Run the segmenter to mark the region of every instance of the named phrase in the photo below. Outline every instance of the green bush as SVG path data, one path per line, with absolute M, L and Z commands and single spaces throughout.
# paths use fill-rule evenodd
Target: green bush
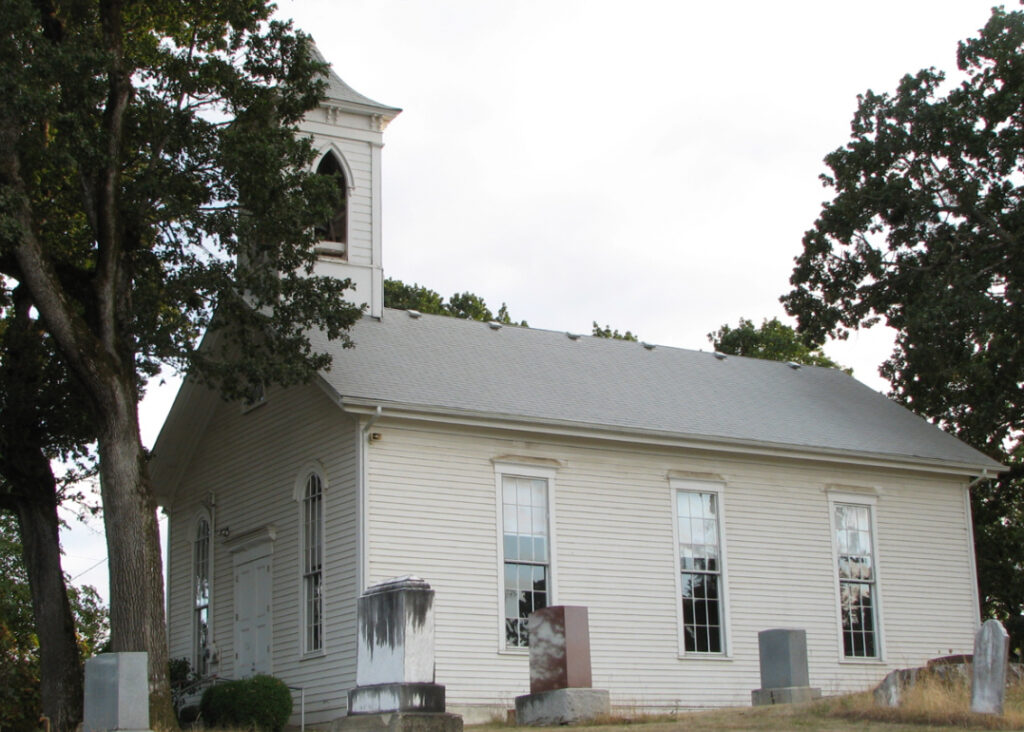
M 251 678 L 217 684 L 206 689 L 200 703 L 201 717 L 209 727 L 252 727 L 273 732 L 280 732 L 290 716 L 292 709 L 292 695 L 283 681 L 270 676 L 258 675 Z

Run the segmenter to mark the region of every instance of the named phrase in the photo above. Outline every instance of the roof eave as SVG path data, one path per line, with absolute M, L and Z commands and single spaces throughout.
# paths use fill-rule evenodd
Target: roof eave
M 348 397 L 339 394 L 324 380 L 322 386 L 343 409 L 354 414 L 371 414 L 380 406 L 386 416 L 433 422 L 445 422 L 471 426 L 486 426 L 568 436 L 584 437 L 752 455 L 852 464 L 874 467 L 884 467 L 976 477 L 984 474 L 1005 472 L 1009 469 L 993 460 L 972 462 L 834 449 L 703 435 L 678 433 L 652 429 L 538 418 L 514 414 L 500 414 L 360 397 Z

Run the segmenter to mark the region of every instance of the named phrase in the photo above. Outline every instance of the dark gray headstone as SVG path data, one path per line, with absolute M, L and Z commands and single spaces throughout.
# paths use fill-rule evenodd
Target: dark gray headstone
M 770 629 L 758 633 L 760 665 L 761 689 L 770 689 L 809 686 L 807 655 L 806 632 L 801 629 Z
M 973 663 L 971 705 L 971 711 L 977 713 L 1002 715 L 1005 693 L 1009 643 L 1009 636 L 1000 622 L 991 618 L 983 624 L 975 636 Z

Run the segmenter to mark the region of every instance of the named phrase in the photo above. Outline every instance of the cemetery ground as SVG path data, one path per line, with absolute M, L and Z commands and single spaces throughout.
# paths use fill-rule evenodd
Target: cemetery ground
M 970 683 L 950 683 L 928 681 L 908 690 L 900 708 L 877 707 L 870 692 L 827 698 L 812 703 L 726 709 L 655 717 L 638 717 L 627 714 L 576 726 L 591 732 L 712 732 L 720 730 L 801 730 L 827 732 L 848 732 L 866 730 L 873 732 L 975 730 L 1024 730 L 1024 683 L 1014 683 L 1007 688 L 1005 711 L 1003 716 L 970 714 Z M 513 726 L 502 723 L 472 726 L 473 731 L 510 730 Z

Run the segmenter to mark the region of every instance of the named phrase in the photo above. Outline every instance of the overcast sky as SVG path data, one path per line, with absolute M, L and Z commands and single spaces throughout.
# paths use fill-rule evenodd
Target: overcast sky
M 694 349 L 711 348 L 705 335 L 725 323 L 785 316 L 777 298 L 786 292 L 794 258 L 828 193 L 820 184 L 824 155 L 845 143 L 859 92 L 893 90 L 901 75 L 931 66 L 954 72 L 957 41 L 975 34 L 990 15 L 991 0 L 752 1 L 711 3 L 580 0 L 279 0 L 279 14 L 311 34 L 340 77 L 362 94 L 404 110 L 386 130 L 383 157 L 383 262 L 386 275 L 432 288 L 445 296 L 468 290 L 483 296 L 493 310 L 507 302 L 511 315 L 535 327 L 589 333 L 593 321 L 636 332 L 648 342 Z M 864 382 L 885 391 L 876 369 L 891 347 L 885 332 L 869 332 L 825 349 Z M 65 568 L 80 581 L 106 588 L 105 550 L 95 530 L 81 529 L 65 537 Z M 142 417 L 143 438 L 151 447 L 174 393 L 174 382 L 145 400 Z

